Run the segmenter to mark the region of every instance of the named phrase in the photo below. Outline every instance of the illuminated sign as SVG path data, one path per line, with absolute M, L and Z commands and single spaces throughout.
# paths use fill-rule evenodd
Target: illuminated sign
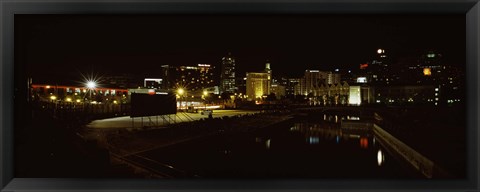
M 358 77 L 357 79 L 357 83 L 367 83 L 367 78 L 365 77 Z
M 198 64 L 199 67 L 210 67 L 210 65 L 208 64 Z
M 364 69 L 368 67 L 368 64 L 360 64 L 360 69 Z

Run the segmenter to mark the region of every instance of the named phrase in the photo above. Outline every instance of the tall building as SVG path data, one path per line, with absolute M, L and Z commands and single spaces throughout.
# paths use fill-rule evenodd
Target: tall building
M 236 92 L 237 88 L 236 86 L 235 69 L 235 59 L 236 58 L 232 57 L 231 53 L 228 53 L 228 55 L 222 58 L 221 72 L 220 77 L 220 92 L 228 92 L 232 93 Z
M 287 78 L 289 79 L 285 79 L 283 86 L 285 86 L 285 89 L 286 95 L 296 95 L 295 87 L 300 83 L 300 78 Z
M 337 84 L 341 82 L 341 78 L 340 74 L 337 73 L 327 72 L 327 75 L 326 82 L 328 85 Z
M 392 72 L 390 64 L 389 59 L 386 54 L 384 49 L 378 49 L 374 58 L 372 62 L 360 65 L 361 73 L 360 77 L 365 77 L 366 81 L 369 83 L 377 85 L 387 85 L 391 83 L 396 77 L 392 76 Z
M 304 80 L 304 85 L 299 85 L 304 89 L 301 89 L 303 95 L 308 95 L 309 93 L 313 93 L 314 90 L 318 87 L 323 84 L 327 84 L 328 76 L 329 72 L 322 71 L 316 70 L 307 70 L 305 71 Z M 335 81 L 333 75 L 331 75 L 331 82 Z M 337 80 L 340 81 L 340 79 Z
M 162 66 L 162 73 L 166 88 L 164 89 L 172 89 L 183 88 L 193 94 L 201 94 L 204 89 L 212 88 L 216 85 L 214 79 L 214 72 L 215 66 L 208 64 L 197 64 L 197 66 L 178 66 L 178 67 L 166 65 Z
M 269 95 L 271 90 L 271 77 L 269 73 L 265 72 L 247 72 L 246 75 L 246 92 L 248 100 L 255 100 L 261 98 L 265 95 Z

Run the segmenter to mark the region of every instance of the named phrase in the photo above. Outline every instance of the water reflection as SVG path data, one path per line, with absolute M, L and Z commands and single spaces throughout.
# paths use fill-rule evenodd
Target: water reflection
M 404 170 L 399 167 L 398 163 L 389 156 L 392 160 L 385 164 L 385 159 L 389 154 L 377 143 L 381 140 L 376 141 L 372 133 L 365 130 L 355 131 L 342 129 L 340 123 L 335 123 L 334 116 L 329 115 L 333 121 L 322 121 L 322 114 L 316 119 L 308 119 L 300 118 L 295 121 L 290 121 L 284 125 L 246 134 L 230 135 L 222 135 L 198 140 L 162 149 L 146 152 L 142 155 L 159 162 L 171 164 L 176 168 L 197 174 L 201 177 L 210 178 L 236 177 L 241 178 L 270 178 L 274 177 L 285 178 L 392 178 L 399 178 L 399 174 L 404 175 Z M 323 117 L 328 120 L 329 114 Z M 272 147 L 272 139 L 275 141 Z M 336 117 L 341 119 L 340 115 Z
M 364 137 L 361 137 L 360 140 L 360 147 L 364 149 L 367 149 L 368 147 L 368 138 Z
M 308 143 L 309 141 L 309 144 L 318 144 L 320 140 L 319 139 L 318 137 L 309 137 L 307 140 Z
M 324 120 L 306 122 L 302 122 L 294 123 L 294 126 L 289 128 L 289 132 L 300 133 L 305 139 L 306 144 L 319 146 L 320 145 L 331 142 L 341 146 L 349 146 L 353 145 L 359 147 L 358 149 L 367 150 L 371 157 L 377 157 L 377 162 L 378 166 L 383 166 L 385 159 L 385 154 L 380 150 L 376 151 L 380 146 L 376 145 L 376 140 L 375 138 L 369 129 L 348 130 L 341 128 L 341 123 L 338 123 L 339 119 L 358 120 L 361 118 L 354 116 L 344 116 L 330 115 L 324 114 L 323 117 Z M 344 143 L 339 141 L 344 140 Z
M 378 166 L 381 166 L 385 161 L 385 156 L 380 149 L 379 149 L 377 153 L 377 158 Z

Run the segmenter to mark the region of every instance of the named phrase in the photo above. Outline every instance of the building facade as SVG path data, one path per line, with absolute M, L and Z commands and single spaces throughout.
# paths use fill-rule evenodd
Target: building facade
M 236 83 L 235 64 L 236 66 L 235 59 L 231 54 L 232 53 L 228 53 L 228 55 L 222 58 L 221 70 L 220 77 L 220 92 L 226 92 L 233 93 L 237 91 Z
M 265 72 L 248 72 L 246 75 L 246 89 L 247 99 L 251 101 L 251 100 L 255 100 L 260 99 L 264 96 L 269 95 L 271 90 L 271 77 L 269 73 Z
M 195 66 L 170 66 L 166 65 L 162 66 L 162 74 L 164 75 L 163 79 L 164 85 L 164 89 L 173 90 L 181 88 L 193 95 L 200 94 L 200 96 L 205 89 L 210 89 L 216 85 L 214 78 L 214 74 L 215 66 L 208 64 L 198 64 Z

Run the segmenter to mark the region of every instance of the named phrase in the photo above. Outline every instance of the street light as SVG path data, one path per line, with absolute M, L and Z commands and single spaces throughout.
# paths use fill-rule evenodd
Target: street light
M 185 89 L 179 88 L 177 91 L 177 92 L 180 97 L 180 109 L 182 109 L 182 98 L 185 91 L 183 90 Z
M 177 90 L 177 92 L 179 95 L 183 95 L 184 91 L 184 89 L 180 88 Z
M 94 89 L 96 87 L 96 83 L 93 81 L 88 81 L 87 84 L 87 88 L 92 89 Z
M 90 95 L 90 103 L 92 99 L 92 91 L 96 88 L 97 84 L 95 81 L 90 81 L 92 80 L 88 81 L 87 81 L 86 85 L 90 92 L 89 97 Z

